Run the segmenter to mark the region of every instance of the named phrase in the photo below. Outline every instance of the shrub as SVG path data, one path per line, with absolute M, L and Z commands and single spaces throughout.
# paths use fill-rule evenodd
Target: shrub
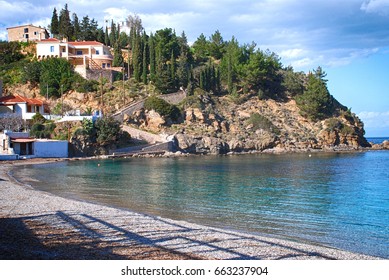
M 120 123 L 111 117 L 106 117 L 104 118 L 99 119 L 95 122 L 95 126 L 97 135 L 96 141 L 100 144 L 104 144 L 103 145 L 111 141 L 113 141 L 117 140 L 120 133 Z
M 34 124 L 33 124 L 30 130 L 30 135 L 36 138 L 51 138 L 52 133 L 53 133 L 56 126 L 54 123 L 50 123 L 44 124 L 40 123 L 36 123 Z
M 180 116 L 180 110 L 175 106 L 170 104 L 166 101 L 160 98 L 153 96 L 146 99 L 145 102 L 144 106 L 146 110 L 154 110 L 162 116 L 171 118 L 173 120 L 177 120 Z
M 46 120 L 38 111 L 32 118 L 32 123 L 35 124 L 43 124 L 47 121 Z
M 343 124 L 339 119 L 335 118 L 332 118 L 326 121 L 327 129 L 327 130 L 332 132 L 333 131 L 342 129 L 344 125 Z
M 260 129 L 278 134 L 280 133 L 279 129 L 273 125 L 273 124 L 270 120 L 263 116 L 257 113 L 253 113 L 247 121 L 247 123 L 253 125 L 253 129 L 257 130 Z

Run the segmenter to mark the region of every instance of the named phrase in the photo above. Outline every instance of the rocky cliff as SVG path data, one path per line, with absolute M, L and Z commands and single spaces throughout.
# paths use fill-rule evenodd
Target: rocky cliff
M 126 122 L 152 132 L 174 135 L 177 149 L 187 153 L 204 154 L 222 154 L 238 152 L 256 152 L 271 151 L 275 152 L 288 151 L 327 150 L 353 150 L 371 146 L 364 137 L 363 124 L 356 115 L 340 106 L 334 115 L 329 118 L 319 121 L 313 121 L 303 117 L 294 100 L 290 99 L 286 101 L 261 100 L 256 96 L 249 96 L 237 103 L 228 96 L 216 96 L 203 92 L 203 94 L 187 97 L 180 105 L 182 116 L 180 120 L 175 123 L 153 111 L 138 110 L 130 116 L 126 116 Z

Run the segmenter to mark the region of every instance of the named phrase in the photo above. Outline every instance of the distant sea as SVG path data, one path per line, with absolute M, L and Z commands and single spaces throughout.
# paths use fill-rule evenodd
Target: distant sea
M 20 167 L 16 173 L 20 179 L 41 190 L 50 192 L 60 196 L 79 199 L 132 210 L 143 213 L 216 227 L 328 246 L 383 257 L 389 259 L 389 151 L 370 151 L 350 153 L 312 153 L 272 155 L 208 156 L 181 158 L 139 158 L 107 160 L 73 161 Z M 376 138 L 370 140 L 381 141 Z
M 366 138 L 369 143 L 380 144 L 384 142 L 385 141 L 389 141 L 389 137 L 368 137 Z

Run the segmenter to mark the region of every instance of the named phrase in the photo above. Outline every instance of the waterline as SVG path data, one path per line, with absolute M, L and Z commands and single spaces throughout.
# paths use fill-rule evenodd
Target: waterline
M 254 155 L 227 157 L 211 157 L 140 159 L 68 162 L 23 167 L 19 173 L 23 175 L 22 181 L 32 178 L 40 182 L 29 182 L 38 188 L 58 195 L 97 202 L 159 216 L 213 226 L 321 244 L 342 249 L 389 258 L 388 250 L 385 245 L 389 239 L 389 178 L 385 167 L 388 163 L 389 152 L 376 152 L 341 154 L 313 154 L 311 158 L 306 154 L 280 155 Z

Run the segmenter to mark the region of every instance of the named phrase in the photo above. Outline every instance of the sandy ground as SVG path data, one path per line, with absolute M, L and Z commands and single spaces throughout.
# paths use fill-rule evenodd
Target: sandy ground
M 0 162 L 0 259 L 6 260 L 11 259 L 23 260 L 40 259 L 68 259 L 75 260 L 86 259 L 93 260 L 112 259 L 155 260 L 216 259 L 252 260 L 259 259 L 273 260 L 296 259 L 318 259 L 373 260 L 378 258 L 325 247 L 305 244 L 207 227 L 181 221 L 177 221 L 89 203 L 62 198 L 50 194 L 35 190 L 29 186 L 17 182 L 12 178 L 8 176 L 8 171 L 21 162 Z M 31 160 L 23 163 L 40 163 L 42 160 Z

